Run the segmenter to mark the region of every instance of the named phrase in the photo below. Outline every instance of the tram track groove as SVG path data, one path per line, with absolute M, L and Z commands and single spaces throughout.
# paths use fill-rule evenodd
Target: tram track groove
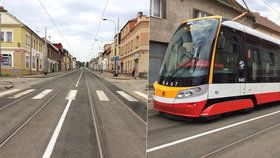
M 88 95 L 90 106 L 93 122 L 95 129 L 96 137 L 98 145 L 99 152 L 100 158 L 106 158 L 107 156 L 105 149 L 104 140 L 103 142 L 104 137 L 100 128 L 100 126 L 98 120 L 98 116 L 96 112 L 95 106 L 94 105 L 96 104 L 94 100 L 93 101 L 92 96 L 90 91 L 87 75 L 85 72 L 85 78 L 88 94 Z
M 259 136 L 268 132 L 279 126 L 280 126 L 280 122 L 278 123 L 273 125 L 262 130 L 249 135 L 249 136 L 246 137 L 238 140 L 228 145 L 213 151 L 207 154 L 200 157 L 201 158 L 207 158 L 217 155 L 217 154 L 230 149 L 231 148 L 235 148 L 233 147 L 243 143 L 247 142 L 257 137 L 258 136 Z
M 1 107 L 0 108 L 0 112 L 5 109 L 13 105 L 22 100 L 23 100 L 28 97 L 32 95 L 38 93 L 36 92 L 40 92 L 40 91 L 49 87 L 56 84 L 56 83 L 57 82 L 61 81 L 66 78 L 63 78 L 70 75 L 71 75 L 77 71 L 73 72 L 72 72 L 61 77 L 61 79 L 55 80 L 57 81 L 55 82 L 51 82 L 51 83 L 43 87 L 32 92 L 28 94 L 23 96 L 24 97 L 20 97 L 20 98 L 13 101 L 12 102 L 5 105 Z
M 121 107 L 126 110 L 129 111 L 130 116 L 134 118 L 139 121 L 142 125 L 146 127 L 147 123 L 146 121 L 145 121 L 139 116 L 131 109 L 120 99 L 105 85 L 97 78 L 92 74 L 93 73 L 88 71 L 89 75 L 95 79 L 98 83 L 100 83 L 101 86 L 108 90 L 108 91 L 114 98 L 120 102 L 122 106 Z
M 44 103 L 40 105 L 28 114 L 27 115 L 20 123 L 13 128 L 10 129 L 4 136 L 0 138 L 0 148 L 7 142 L 20 130 L 35 116 L 51 102 L 63 89 L 77 77 L 77 74 L 75 74 L 74 77 L 72 77 L 66 82 L 65 83 L 55 94 L 54 93 L 50 99 L 49 99 Z M 66 78 L 61 78 L 64 79 Z

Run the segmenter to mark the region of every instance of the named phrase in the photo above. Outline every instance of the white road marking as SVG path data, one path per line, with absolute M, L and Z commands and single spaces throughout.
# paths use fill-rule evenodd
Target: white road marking
M 77 94 L 77 90 L 70 90 L 70 91 L 67 96 L 66 99 L 67 100 L 75 100 L 75 98 Z
M 188 137 L 175 141 L 171 142 L 158 146 L 148 149 L 147 148 L 147 153 L 162 149 L 167 147 L 171 146 L 188 141 L 204 136 L 214 133 L 231 128 L 237 126 L 250 122 L 257 120 L 273 115 L 280 113 L 280 109 L 279 111 L 277 111 L 270 113 L 257 117 L 253 118 L 240 122 L 229 125 L 222 127 L 209 131 L 195 135 Z
M 44 158 L 50 158 L 51 155 L 55 145 L 60 132 L 64 121 L 71 104 L 72 100 L 68 100 L 68 102 L 65 108 L 57 125 L 54 132 L 46 149 L 43 156 L 41 157 Z
M 49 93 L 53 91 L 52 89 L 47 89 L 45 90 L 34 97 L 31 99 L 41 99 L 47 95 Z
M 84 69 L 83 69 L 81 73 L 75 86 L 76 87 L 78 87 L 81 77 L 83 73 Z
M 0 97 L 2 97 L 9 94 L 14 93 L 20 90 L 21 89 L 13 89 L 11 90 L 5 91 L 0 93 Z
M 133 91 L 134 93 L 144 98 L 144 99 L 148 99 L 148 95 L 139 91 Z
M 37 89 L 31 89 L 24 91 L 20 93 L 16 94 L 14 96 L 8 97 L 11 98 L 15 99 L 30 93 L 36 90 Z
M 109 99 L 105 93 L 103 92 L 105 91 L 101 91 L 100 90 L 96 91 L 96 92 L 101 102 L 102 101 L 109 101 Z
M 127 100 L 133 102 L 139 101 L 137 100 L 123 91 L 117 91 L 118 95 L 119 94 Z

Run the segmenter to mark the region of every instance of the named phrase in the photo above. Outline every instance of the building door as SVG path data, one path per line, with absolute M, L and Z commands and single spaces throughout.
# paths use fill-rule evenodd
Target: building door
M 39 71 L 39 59 L 37 57 L 36 64 L 36 71 Z
M 135 68 L 138 73 L 139 71 L 139 59 L 134 59 L 134 68 Z

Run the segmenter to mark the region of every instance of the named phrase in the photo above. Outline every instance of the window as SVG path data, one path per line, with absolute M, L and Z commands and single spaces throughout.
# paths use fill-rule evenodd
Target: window
M 134 48 L 138 48 L 139 46 L 139 36 L 137 36 L 136 39 L 136 47 Z
M 12 54 L 7 53 L 3 53 L 2 56 L 2 66 L 12 66 Z
M 1 32 L 1 41 L 4 41 L 4 32 Z
M 26 56 L 25 59 L 25 64 L 26 68 L 29 68 L 30 59 L 29 56 Z
M 152 0 L 150 1 L 151 3 L 151 15 L 155 17 L 166 18 L 166 4 L 167 0 Z
M 32 56 L 32 68 L 35 69 L 35 58 L 36 57 Z
M 6 32 L 6 39 L 7 37 L 6 41 L 8 42 L 12 42 L 13 38 L 12 35 L 13 37 L 12 32 Z
M 194 9 L 194 16 L 192 17 L 197 18 L 205 17 L 210 16 L 212 15 L 206 12 L 201 11 L 197 9 Z

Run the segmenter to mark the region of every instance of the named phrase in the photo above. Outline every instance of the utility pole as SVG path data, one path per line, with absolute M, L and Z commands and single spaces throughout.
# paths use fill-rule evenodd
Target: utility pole
M 44 69 L 45 72 L 45 75 L 47 75 L 48 71 L 48 56 L 47 43 L 47 38 L 46 40 L 47 36 L 47 27 L 45 27 L 45 56 L 44 54 L 45 60 L 45 65 L 44 63 L 45 67 L 45 71 Z
M 0 42 L 0 76 L 2 76 L 2 49 L 1 45 L 2 41 L 2 37 L 1 24 L 2 24 L 1 19 L 1 13 L 0 15 L 0 35 L 1 35 L 0 39 L 1 37 Z

